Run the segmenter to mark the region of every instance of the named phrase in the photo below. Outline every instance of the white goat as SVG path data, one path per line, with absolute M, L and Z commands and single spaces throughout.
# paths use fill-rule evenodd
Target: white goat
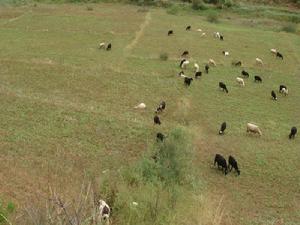
M 238 77 L 237 76 L 236 80 L 239 85 L 244 86 L 245 86 L 244 80 L 242 78 Z
M 194 63 L 195 72 L 199 72 L 199 65 L 196 63 Z
M 133 108 L 138 109 L 145 109 L 146 108 L 146 104 L 145 103 L 141 103 Z

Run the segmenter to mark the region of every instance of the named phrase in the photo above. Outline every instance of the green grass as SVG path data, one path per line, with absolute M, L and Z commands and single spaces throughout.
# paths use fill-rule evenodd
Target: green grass
M 1 183 L 0 192 L 4 199 L 13 201 L 23 206 L 38 193 L 45 196 L 50 185 L 69 198 L 74 197 L 80 188 L 83 179 L 102 179 L 102 170 L 116 171 L 121 170 L 139 161 L 153 144 L 157 131 L 169 134 L 175 127 L 183 127 L 186 133 L 190 135 L 197 178 L 205 186 L 200 194 L 187 189 L 190 196 L 180 204 L 192 201 L 188 215 L 192 222 L 177 220 L 178 224 L 209 224 L 217 214 L 215 210 L 222 196 L 223 215 L 221 224 L 272 224 L 276 219 L 283 218 L 286 224 L 300 224 L 299 191 L 300 186 L 299 157 L 300 138 L 291 141 L 286 138 L 293 124 L 299 128 L 300 96 L 299 60 L 300 56 L 300 40 L 296 34 L 272 31 L 273 23 L 258 28 L 246 26 L 233 20 L 221 20 L 218 24 L 209 23 L 205 17 L 183 14 L 171 15 L 162 9 L 152 9 L 148 12 L 140 12 L 138 7 L 114 4 L 91 5 L 93 11 L 88 11 L 85 5 L 48 5 L 38 4 L 37 7 L 0 7 L 0 14 L 0 140 L 1 152 L 0 177 Z M 177 77 L 179 56 L 185 50 L 189 50 L 191 65 L 186 71 L 186 75 L 193 76 L 192 63 L 197 62 L 202 69 L 210 57 L 218 64 L 208 75 L 204 74 L 202 78 L 193 82 L 190 88 L 184 87 L 183 80 Z M 235 156 L 240 164 L 241 177 L 231 174 L 226 177 L 211 167 L 215 152 Z M 120 179 L 120 202 L 126 202 L 127 195 L 134 200 L 134 195 L 145 201 L 157 195 L 149 185 L 139 189 L 125 186 Z M 240 75 L 241 69 L 230 66 L 233 60 L 241 60 L 246 70 L 250 72 L 250 79 L 245 79 L 246 85 L 243 89 L 236 84 L 235 78 Z M 159 128 L 153 125 L 154 109 L 161 100 L 165 100 L 167 104 L 166 112 L 161 115 L 162 124 Z M 270 101 L 270 90 L 278 90 L 279 84 L 287 84 L 290 94 L 286 97 L 278 96 L 278 102 Z M 262 137 L 247 135 L 245 125 L 251 121 L 259 125 L 263 133 Z M 126 48 L 133 40 L 146 17 L 149 23 L 130 48 Z M 274 47 L 284 54 L 285 61 L 275 59 L 269 51 Z M 99 42 L 112 42 L 112 52 L 97 49 Z M 224 120 L 229 126 L 225 136 L 217 136 L 219 127 Z M 224 81 L 230 90 L 227 95 L 218 90 L 218 81 Z M 214 39 L 211 34 L 216 31 L 224 33 L 225 42 Z M 141 102 L 146 102 L 147 110 L 139 112 L 132 107 Z M 173 214 L 180 218 L 180 210 L 185 205 L 179 205 L 167 214 Z M 252 77 L 259 73 L 263 79 L 263 84 L 255 84 Z M 262 58 L 265 64 L 262 68 L 255 65 L 255 57 Z M 162 52 L 168 55 L 168 61 L 162 61 L 159 57 Z M 196 28 L 200 28 L 208 35 L 202 38 Z M 221 54 L 223 50 L 230 51 L 230 57 L 226 58 Z M 169 37 L 165 34 L 172 28 L 176 34 Z M 186 25 L 192 25 L 193 31 L 185 32 Z M 164 192 L 162 199 L 169 199 L 168 192 Z M 166 224 L 176 224 L 171 220 L 162 220 Z M 161 207 L 168 207 L 165 200 Z

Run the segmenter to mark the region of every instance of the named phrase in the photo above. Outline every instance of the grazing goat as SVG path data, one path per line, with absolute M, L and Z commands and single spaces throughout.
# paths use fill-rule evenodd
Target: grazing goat
M 154 124 L 162 125 L 161 124 L 161 123 L 160 119 L 156 114 L 154 117 Z
M 105 48 L 106 43 L 104 42 L 103 42 L 99 44 L 99 49 L 101 49 Z
M 254 124 L 250 123 L 247 123 L 247 132 L 256 133 L 258 133 L 261 137 L 262 133 L 258 126 Z
M 241 74 L 245 77 L 249 78 L 249 73 L 244 70 L 242 70 Z
M 191 26 L 190 25 L 186 27 L 186 31 L 190 31 L 191 30 Z
M 206 64 L 205 67 L 205 71 L 208 75 L 209 71 L 209 67 L 210 68 L 208 64 Z
M 199 71 L 195 73 L 195 77 L 197 80 L 197 78 L 202 76 L 202 72 L 200 71 Z
M 107 221 L 107 222 L 109 221 L 110 211 L 111 211 L 110 208 L 107 203 L 103 200 L 99 200 L 99 207 L 98 211 L 97 222 L 101 223 L 103 221 Z
M 288 90 L 286 86 L 284 85 L 280 85 L 279 88 L 279 92 L 285 95 L 285 96 L 288 95 Z
M 214 32 L 214 34 L 215 38 L 221 39 L 220 38 L 220 33 L 218 32 Z
M 225 175 L 226 175 L 228 171 L 227 163 L 225 159 L 222 155 L 218 154 L 215 155 L 214 163 L 214 167 L 217 162 L 218 170 L 221 166 L 222 170 L 222 172 L 223 170 Z
M 112 47 L 111 43 L 110 42 L 107 46 L 106 50 L 109 51 L 110 51 Z
M 183 69 L 186 68 L 186 67 L 189 63 L 189 61 L 185 59 L 182 59 L 180 63 L 180 67 Z
M 227 125 L 226 126 L 226 122 L 223 122 L 221 125 L 219 132 L 220 135 L 223 135 Z
M 199 65 L 196 63 L 194 63 L 195 72 L 198 72 L 199 70 Z
M 168 32 L 168 36 L 169 36 L 173 34 L 174 34 L 173 30 L 169 30 Z
M 198 32 L 202 32 L 202 29 L 198 28 L 200 29 L 197 29 Z
M 178 74 L 178 76 L 183 77 L 187 77 L 184 75 L 184 71 L 180 71 Z
M 236 66 L 242 66 L 242 62 L 240 61 L 236 62 L 233 62 L 233 65 Z
M 223 82 L 219 82 L 219 88 L 226 92 L 227 94 L 228 92 L 228 90 L 226 86 Z
M 188 60 L 184 59 L 182 59 L 180 62 L 179 66 L 180 66 L 181 69 L 183 64 L 183 63 Z
M 189 55 L 189 52 L 188 51 L 184 51 L 181 56 L 181 57 L 185 57 Z
M 157 142 L 161 141 L 162 143 L 164 141 L 165 135 L 164 135 L 161 133 L 157 133 L 156 138 L 157 138 Z
M 281 93 L 285 95 L 285 96 L 288 95 L 288 89 L 284 88 L 283 88 L 281 92 Z
M 156 111 L 155 110 L 156 113 L 163 112 L 166 106 L 166 105 L 165 101 L 162 101 L 159 105 Z
M 238 77 L 237 76 L 236 80 L 239 85 L 244 86 L 245 86 L 244 80 L 242 78 Z
M 193 78 L 185 77 L 184 79 L 184 83 L 187 87 L 190 86 L 190 85 L 193 80 Z
M 203 32 L 201 35 L 201 37 L 205 36 L 207 34 Z
M 224 39 L 224 38 L 221 34 L 220 36 L 220 40 L 223 41 Z
M 225 56 L 229 56 L 229 52 L 227 51 L 222 51 L 223 55 Z
M 263 61 L 259 58 L 257 58 L 255 59 L 257 64 L 259 65 L 263 65 Z
M 281 53 L 277 52 L 276 55 L 277 58 L 281 58 L 283 61 L 283 55 Z
M 262 82 L 262 78 L 259 76 L 254 76 L 254 82 Z
M 209 59 L 209 64 L 215 66 L 216 66 L 216 64 L 214 60 L 213 59 Z
M 273 100 L 277 100 L 277 97 L 275 92 L 274 91 L 273 89 L 271 92 L 271 95 Z
M 276 49 L 272 49 L 270 50 L 272 54 L 276 55 L 277 54 L 277 50 Z
M 295 136 L 297 132 L 297 128 L 296 127 L 292 127 L 291 130 L 290 134 L 289 135 L 289 139 L 295 138 Z
M 141 103 L 139 104 L 133 108 L 137 109 L 145 109 L 146 108 L 146 104 L 145 103 Z
M 237 162 L 234 157 L 230 155 L 228 161 L 228 168 L 231 173 L 231 171 L 233 167 L 239 176 L 240 174 L 240 170 L 239 170 Z

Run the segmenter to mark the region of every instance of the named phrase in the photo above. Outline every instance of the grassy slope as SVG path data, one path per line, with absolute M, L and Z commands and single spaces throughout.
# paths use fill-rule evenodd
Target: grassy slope
M 0 144 L 2 151 L 0 159 L 0 180 L 5 180 L 0 190 L 2 196 L 22 203 L 35 191 L 43 195 L 50 184 L 71 195 L 77 190 L 84 175 L 98 177 L 103 169 L 116 169 L 139 157 L 158 130 L 152 124 L 153 109 L 162 98 L 167 102 L 167 111 L 161 117 L 163 125 L 158 129 L 165 132 L 176 126 L 182 125 L 195 135 L 194 144 L 199 154 L 196 160 L 201 172 L 198 176 L 205 180 L 208 192 L 213 196 L 224 196 L 226 207 L 225 224 L 272 224 L 273 219 L 283 217 L 288 225 L 300 223 L 299 193 L 300 173 L 299 154 L 300 138 L 289 142 L 287 135 L 292 124 L 300 127 L 299 120 L 300 80 L 299 75 L 300 39 L 296 35 L 275 32 L 235 25 L 228 22 L 215 25 L 207 23 L 202 17 L 168 15 L 162 10 L 151 10 L 149 24 L 135 45 L 130 50 L 123 48 L 134 39 L 135 32 L 144 21 L 146 12 L 137 12 L 137 7 L 102 4 L 87 12 L 86 6 L 54 5 L 42 5 L 35 8 L 1 8 L 0 21 L 0 75 L 1 83 Z M 192 60 L 202 65 L 210 58 L 214 58 L 218 65 L 210 74 L 194 82 L 189 89 L 185 88 L 181 79 L 176 77 L 178 70 L 176 58 L 186 48 L 191 52 Z M 241 164 L 242 175 L 237 179 L 233 174 L 225 177 L 211 168 L 211 161 L 216 151 L 226 155 L 233 154 Z M 236 86 L 235 78 L 241 70 L 230 66 L 232 59 L 240 59 L 251 74 L 260 74 L 265 82 L 255 85 L 252 79 L 246 80 L 246 88 Z M 208 36 L 202 39 L 197 32 L 184 32 L 185 24 L 191 24 L 193 28 L 201 28 L 208 34 L 217 30 L 225 34 L 225 42 L 220 42 Z M 286 98 L 279 96 L 278 102 L 270 101 L 271 89 L 277 90 L 282 82 L 290 88 L 290 95 Z M 263 136 L 258 138 L 245 134 L 245 123 L 251 121 L 257 123 L 263 130 Z M 95 47 L 101 40 L 112 40 L 113 52 L 100 51 Z M 274 47 L 281 50 L 286 58 L 283 62 L 274 59 L 268 50 Z M 224 121 L 228 122 L 228 134 L 222 137 L 216 135 L 219 124 Z M 225 95 L 217 89 L 217 83 L 222 80 L 229 86 L 229 94 Z M 140 102 L 144 102 L 150 107 L 144 112 L 136 112 L 131 107 Z M 170 60 L 165 62 L 158 60 L 160 52 L 168 52 Z M 266 65 L 261 68 L 255 66 L 255 57 L 261 57 Z M 166 37 L 166 31 L 171 28 L 175 30 L 174 37 Z M 230 50 L 231 57 L 223 58 L 221 50 Z M 193 75 L 191 67 L 186 74 Z

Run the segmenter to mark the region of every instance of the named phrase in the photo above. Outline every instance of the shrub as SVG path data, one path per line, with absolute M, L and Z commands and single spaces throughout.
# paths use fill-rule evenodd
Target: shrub
M 296 24 L 292 23 L 288 23 L 282 27 L 282 31 L 284 31 L 290 33 L 296 33 L 297 28 Z
M 167 61 L 168 59 L 168 54 L 166 53 L 161 53 L 160 55 L 160 59 L 163 61 Z
M 212 23 L 216 23 L 219 22 L 218 18 L 218 14 L 215 12 L 214 11 L 210 12 L 207 16 L 207 20 Z
M 179 10 L 180 12 L 180 7 L 177 5 L 175 4 L 171 6 L 171 7 L 167 9 L 167 13 L 174 15 L 178 14 Z
M 193 0 L 192 3 L 192 9 L 197 10 L 206 10 L 207 8 L 203 1 L 204 0 Z
M 300 23 L 300 17 L 299 16 L 291 15 L 293 16 L 289 16 L 288 19 L 290 22 L 295 23 Z
M 9 214 L 12 214 L 15 210 L 15 205 L 11 202 L 10 201 L 7 205 L 3 205 L 1 201 L 0 202 L 0 224 L 7 224 L 5 223 L 9 224 L 8 222 L 8 218 Z
M 234 4 L 232 0 L 225 0 L 224 5 L 229 8 L 233 7 Z

